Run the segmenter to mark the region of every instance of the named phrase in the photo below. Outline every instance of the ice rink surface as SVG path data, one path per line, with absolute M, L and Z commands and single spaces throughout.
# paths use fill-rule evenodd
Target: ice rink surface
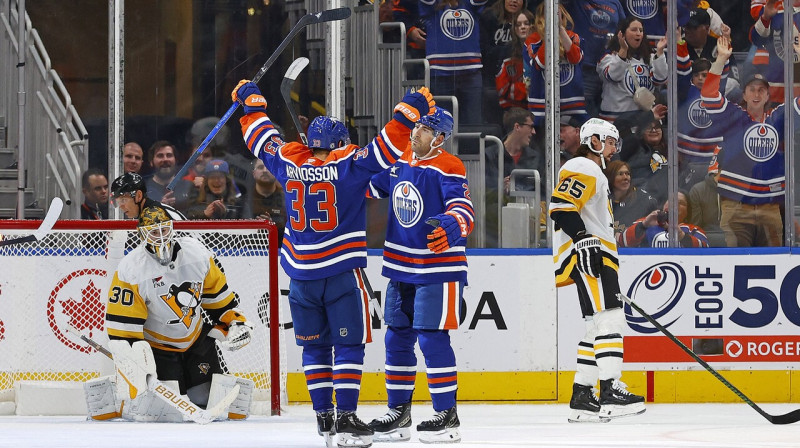
M 800 423 L 781 426 L 771 424 L 745 404 L 650 404 L 644 414 L 603 424 L 570 424 L 566 421 L 568 405 L 499 405 L 463 403 L 459 405 L 463 446 L 494 447 L 606 447 L 614 448 L 683 447 L 800 447 Z M 82 417 L 0 417 L 0 447 L 26 448 L 30 447 L 143 448 L 170 447 L 202 448 L 207 447 L 234 448 L 257 447 L 325 447 L 322 438 L 317 435 L 314 414 L 308 405 L 290 405 L 279 417 L 253 417 L 243 422 L 216 422 L 203 426 L 192 423 L 165 424 L 119 422 L 88 422 Z M 412 408 L 413 425 L 432 416 L 431 405 L 420 403 Z M 385 406 L 365 405 L 359 408 L 359 415 L 365 422 L 383 414 Z M 773 416 L 799 408 L 798 404 L 767 404 L 759 405 Z M 374 443 L 375 447 L 400 448 L 430 446 L 418 442 L 416 432 L 412 430 L 412 441 L 403 443 Z

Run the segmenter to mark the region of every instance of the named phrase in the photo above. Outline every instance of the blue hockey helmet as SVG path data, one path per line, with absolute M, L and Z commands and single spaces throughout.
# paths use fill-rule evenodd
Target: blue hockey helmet
M 307 134 L 308 144 L 309 148 L 317 148 L 327 150 L 332 150 L 350 144 L 350 137 L 349 132 L 345 124 L 338 120 L 328 116 L 318 116 L 309 125 Z
M 445 140 L 449 138 L 453 131 L 454 121 L 450 112 L 438 106 L 434 106 L 434 112 L 428 115 L 422 116 L 418 121 L 419 124 L 429 127 L 435 131 L 435 132 L 444 134 Z

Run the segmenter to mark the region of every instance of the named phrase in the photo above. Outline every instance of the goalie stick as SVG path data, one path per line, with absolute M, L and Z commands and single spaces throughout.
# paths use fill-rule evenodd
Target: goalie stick
M 165 384 L 153 375 L 148 375 L 146 379 L 147 381 L 148 390 L 154 393 L 168 405 L 176 410 L 183 416 L 199 424 L 208 424 L 223 414 L 238 396 L 240 388 L 238 384 L 233 387 L 217 404 L 204 410 L 192 402 L 187 398 L 183 398 L 180 393 L 174 390 Z M 113 355 L 106 347 L 87 336 L 83 335 L 79 330 L 71 325 L 67 325 L 68 331 L 72 333 L 104 355 L 113 360 Z
M 624 294 L 618 294 L 620 299 L 629 305 L 685 352 L 733 392 L 742 400 L 771 423 L 779 425 L 794 423 L 800 421 L 800 409 L 781 415 L 772 415 L 763 410 L 738 389 L 729 382 L 706 362 L 691 350 L 651 316 Z
M 266 72 L 273 64 L 296 35 L 300 33 L 306 26 L 313 24 L 346 19 L 351 15 L 351 9 L 348 7 L 342 7 L 311 14 L 307 14 L 300 18 L 291 30 L 256 74 L 251 81 L 257 84 Z M 172 181 L 168 184 L 167 189 L 171 191 L 174 190 L 177 181 L 183 177 L 199 156 L 210 143 L 217 134 L 221 128 L 233 114 L 239 106 L 239 102 L 235 101 L 199 146 L 176 174 Z
M 4 246 L 36 241 L 40 240 L 51 231 L 63 208 L 63 201 L 58 197 L 54 197 L 51 202 L 46 215 L 37 229 L 30 235 L 18 238 L 6 239 L 0 241 L 0 247 Z
M 295 111 L 291 97 L 291 91 L 294 83 L 297 77 L 308 64 L 309 62 L 308 58 L 304 57 L 295 59 L 286 72 L 280 86 L 280 92 L 291 118 L 302 141 L 303 145 L 308 145 L 308 142 L 298 117 Z

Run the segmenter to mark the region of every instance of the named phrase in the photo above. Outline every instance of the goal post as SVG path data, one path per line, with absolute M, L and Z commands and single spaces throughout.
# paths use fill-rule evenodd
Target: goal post
M 134 220 L 65 220 L 57 222 L 50 232 L 37 241 L 0 247 L 0 407 L 0 413 L 59 415 L 85 413 L 85 402 L 76 398 L 82 381 L 113 373 L 113 363 L 68 331 L 67 326 L 75 327 L 83 334 L 106 345 L 105 314 L 109 283 L 122 257 L 138 245 L 140 240 Z M 278 231 L 273 222 L 256 220 L 217 220 L 213 221 L 174 221 L 175 234 L 198 238 L 214 253 L 224 269 L 229 287 L 239 296 L 241 309 L 255 327 L 251 343 L 240 350 L 231 352 L 218 349 L 222 364 L 231 374 L 250 379 L 255 383 L 251 413 L 255 415 L 279 414 L 281 405 L 286 403 L 287 365 L 279 305 L 278 270 Z M 7 238 L 29 235 L 41 224 L 35 220 L 0 220 L 0 234 Z

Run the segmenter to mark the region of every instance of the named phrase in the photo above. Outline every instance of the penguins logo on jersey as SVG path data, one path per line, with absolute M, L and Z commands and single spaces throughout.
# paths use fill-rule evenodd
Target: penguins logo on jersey
M 195 310 L 200 304 L 201 282 L 184 282 L 178 286 L 174 284 L 170 286 L 168 294 L 159 296 L 175 314 L 178 318 L 170 320 L 166 323 L 171 325 L 181 323 L 185 325 L 187 329 L 190 328 L 191 323 L 195 315 Z
M 658 8 L 658 0 L 627 0 L 627 5 L 631 15 L 639 19 L 650 19 L 656 15 Z
M 760 123 L 747 129 L 743 138 L 743 145 L 745 153 L 749 158 L 756 162 L 763 162 L 771 159 L 777 153 L 779 142 L 777 130 L 769 124 Z
M 707 128 L 712 124 L 712 120 L 705 110 L 701 105 L 702 100 L 699 98 L 692 102 L 688 108 L 687 115 L 691 125 L 699 129 L 703 129 Z
M 412 227 L 421 219 L 423 207 L 423 203 L 421 195 L 415 186 L 411 182 L 403 181 L 397 184 L 392 193 L 392 207 L 398 222 L 402 226 L 406 228 Z
M 445 10 L 440 19 L 440 26 L 445 36 L 453 40 L 464 40 L 471 36 L 475 26 L 475 20 L 467 9 L 452 9 Z

